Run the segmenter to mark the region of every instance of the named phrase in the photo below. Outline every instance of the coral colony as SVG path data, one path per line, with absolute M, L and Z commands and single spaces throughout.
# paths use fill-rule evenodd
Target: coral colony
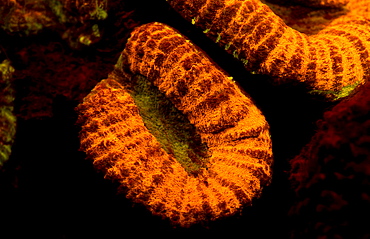
M 143 203 L 154 214 L 170 219 L 173 224 L 187 227 L 195 223 L 234 214 L 244 205 L 248 205 L 270 181 L 272 159 L 271 144 L 265 119 L 248 97 L 242 93 L 229 77 L 215 65 L 211 64 L 203 52 L 176 31 L 160 23 L 152 23 L 137 28 L 131 35 L 113 73 L 99 84 L 78 108 L 81 126 L 81 147 L 107 177 L 117 181 L 127 190 L 127 196 L 136 202 Z M 334 20 L 321 26 L 322 30 L 305 34 L 287 26 L 267 5 L 255 0 L 240 1 L 234 0 L 208 1 L 204 0 L 167 0 L 169 4 L 188 21 L 202 29 L 205 34 L 242 62 L 248 71 L 269 75 L 277 83 L 303 83 L 311 93 L 323 95 L 327 100 L 334 101 L 348 96 L 366 82 L 369 76 L 369 10 L 368 1 L 305 1 L 306 5 L 317 7 L 346 7 L 346 11 Z M 293 161 L 292 182 L 298 180 L 301 184 L 297 191 L 297 199 L 301 201 L 299 189 L 311 184 L 313 176 L 305 171 L 311 159 L 304 152 Z M 323 190 L 320 195 L 336 203 L 345 202 L 335 191 Z M 330 222 L 315 221 L 311 231 L 318 227 L 327 233 Z M 301 214 L 302 204 L 298 203 L 291 211 Z M 300 237 L 302 232 L 293 232 L 293 236 Z M 334 230 L 333 235 L 342 234 Z
M 150 23 L 135 29 L 127 43 L 114 71 L 107 79 L 100 82 L 78 107 L 82 126 L 81 137 L 81 147 L 94 162 L 95 166 L 106 173 L 106 177 L 116 180 L 128 189 L 127 196 L 136 202 L 144 203 L 153 213 L 169 218 L 174 224 L 185 226 L 209 219 L 213 220 L 223 216 L 235 214 L 243 205 L 250 204 L 254 197 L 258 197 L 263 187 L 269 184 L 271 177 L 272 150 L 268 127 L 264 117 L 248 96 L 244 95 L 231 78 L 209 60 L 205 54 L 176 31 L 165 25 L 158 23 Z
M 142 204 L 153 214 L 168 220 L 175 226 L 186 227 L 237 214 L 261 195 L 263 188 L 270 185 L 272 178 L 273 155 L 269 124 L 250 96 L 241 89 L 233 79 L 187 38 L 170 26 L 156 22 L 140 25 L 131 19 L 131 12 L 115 12 L 115 7 L 126 1 L 104 0 L 68 0 L 38 1 L 0 0 L 0 22 L 4 36 L 26 39 L 52 28 L 55 40 L 41 39 L 47 44 L 31 41 L 21 46 L 11 46 L 10 55 L 0 45 L 0 169 L 9 162 L 18 124 L 29 119 L 52 117 L 55 97 L 61 96 L 76 103 L 71 108 L 80 131 L 80 148 L 98 171 L 119 184 L 119 190 L 135 203 Z M 294 201 L 289 212 L 293 222 L 290 228 L 291 238 L 370 238 L 369 226 L 370 202 L 370 118 L 370 82 L 370 0 L 295 0 L 274 2 L 289 2 L 289 6 L 257 0 L 166 0 L 168 9 L 173 8 L 172 14 L 178 14 L 201 30 L 198 37 L 203 33 L 240 62 L 248 72 L 266 75 L 275 84 L 286 84 L 291 92 L 304 85 L 310 99 L 318 97 L 321 103 L 340 101 L 337 105 L 325 113 L 312 139 L 290 163 L 289 176 Z M 109 20 L 113 29 L 120 29 L 105 40 L 111 44 L 96 46 L 104 37 L 104 23 Z M 308 9 L 311 14 L 299 19 L 295 17 Z M 86 50 L 94 53 L 88 56 L 79 55 Z M 109 18 L 110 10 L 114 16 Z

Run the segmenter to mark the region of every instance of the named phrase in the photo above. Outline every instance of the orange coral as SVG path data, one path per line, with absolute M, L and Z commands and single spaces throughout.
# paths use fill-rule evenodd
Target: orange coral
M 301 4 L 309 6 L 320 7 L 341 7 L 346 5 L 350 0 L 292 0 L 292 2 Z
M 258 197 L 263 187 L 269 184 L 271 176 L 272 151 L 268 125 L 264 117 L 248 96 L 244 95 L 230 77 L 211 62 L 204 53 L 173 29 L 160 23 L 150 23 L 137 28 L 132 34 L 116 66 L 116 70 L 107 79 L 100 82 L 78 107 L 79 121 L 82 125 L 81 137 L 81 147 L 94 162 L 95 166 L 106 173 L 106 177 L 116 180 L 121 183 L 129 198 L 136 202 L 145 204 L 153 213 L 169 219 L 175 224 L 186 227 L 199 222 L 235 214 L 244 205 L 251 204 L 253 198 Z M 151 86 L 149 93 L 142 96 L 144 100 L 157 90 L 161 93 L 141 105 L 137 88 Z M 187 142 L 176 139 L 167 141 L 161 138 L 175 138 L 176 134 L 187 135 L 188 131 L 192 133 Z M 174 120 L 159 127 L 158 117 L 173 119 Z M 177 131 L 164 131 L 171 123 Z M 161 114 L 157 117 L 152 116 L 159 108 Z M 154 108 L 147 111 L 144 108 L 152 104 Z M 189 127 L 183 122 L 182 117 L 189 121 Z M 185 155 L 185 161 L 178 160 Z M 175 110 L 171 109 L 170 104 L 174 106 Z
M 370 25 L 370 5 L 368 0 L 352 0 L 346 6 L 348 13 L 334 20 L 324 29 L 317 34 L 308 36 L 289 27 L 268 7 L 258 0 L 222 0 L 218 1 L 206 0 L 168 0 L 171 6 L 185 18 L 204 30 L 207 35 L 226 50 L 244 63 L 246 69 L 271 76 L 279 83 L 290 81 L 304 82 L 313 92 L 323 94 L 329 99 L 333 100 L 347 96 L 356 86 L 365 83 L 370 75 L 370 62 L 369 58 L 370 40 L 370 33 L 368 29 Z M 342 1 L 326 1 L 325 3 L 346 3 Z

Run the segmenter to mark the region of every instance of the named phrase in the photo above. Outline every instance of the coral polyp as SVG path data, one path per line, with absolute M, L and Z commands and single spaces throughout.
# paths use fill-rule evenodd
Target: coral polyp
M 175 225 L 187 227 L 193 224 L 232 215 L 240 211 L 243 206 L 250 205 L 253 199 L 259 197 L 263 187 L 269 185 L 271 179 L 272 151 L 269 127 L 263 115 L 249 97 L 243 93 L 230 76 L 209 60 L 207 56 L 187 39 L 172 28 L 160 23 L 150 23 L 137 28 L 133 31 L 119 60 L 109 77 L 99 83 L 77 108 L 82 129 L 80 134 L 81 148 L 93 162 L 97 169 L 103 171 L 108 178 L 119 182 L 127 197 L 138 203 L 144 204 L 152 213 L 169 219 Z

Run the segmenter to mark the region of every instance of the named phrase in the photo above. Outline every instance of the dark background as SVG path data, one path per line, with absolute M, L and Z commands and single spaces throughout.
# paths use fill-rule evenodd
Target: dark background
M 272 184 L 264 189 L 262 197 L 254 201 L 252 207 L 245 208 L 240 215 L 212 222 L 204 226 L 195 226 L 189 229 L 173 228 L 167 221 L 154 216 L 141 205 L 134 205 L 122 195 L 116 193 L 117 185 L 104 179 L 104 175 L 97 173 L 94 169 L 91 162 L 85 159 L 85 154 L 79 150 L 77 115 L 74 109 L 80 101 L 62 94 L 50 94 L 51 110 L 48 117 L 23 116 L 24 109 L 38 103 L 30 101 L 27 105 L 24 99 L 25 95 L 32 95 L 32 87 L 26 87 L 24 79 L 15 81 L 16 94 L 15 111 L 18 116 L 16 137 L 11 157 L 0 172 L 0 238 L 27 238 L 32 236 L 36 238 L 120 238 L 144 236 L 149 232 L 151 237 L 198 237 L 257 238 L 288 238 L 290 227 L 289 209 L 294 201 L 294 195 L 289 182 L 289 160 L 299 153 L 303 146 L 308 143 L 315 132 L 317 120 L 321 118 L 324 111 L 334 105 L 308 95 L 303 87 L 290 85 L 274 86 L 267 76 L 253 75 L 245 71 L 242 65 L 215 44 L 203 36 L 201 32 L 172 11 L 165 1 L 125 1 L 125 11 L 134 11 L 130 18 L 140 24 L 155 21 L 163 22 L 175 28 L 185 35 L 201 48 L 218 64 L 233 77 L 252 98 L 262 111 L 270 125 L 273 145 L 274 163 Z M 66 48 L 66 44 L 51 28 L 35 36 L 26 38 L 1 32 L 2 42 L 17 71 L 28 68 L 17 53 L 34 45 L 46 45 L 50 42 L 59 42 Z M 102 46 L 123 49 L 125 45 L 116 45 L 117 41 L 103 40 L 114 38 L 114 32 L 121 26 L 112 26 L 117 19 L 110 17 L 105 24 L 105 31 L 102 42 L 88 48 L 69 50 L 75 57 L 103 64 L 112 67 L 120 51 L 112 51 L 111 56 L 99 50 Z M 123 36 L 128 37 L 129 30 Z

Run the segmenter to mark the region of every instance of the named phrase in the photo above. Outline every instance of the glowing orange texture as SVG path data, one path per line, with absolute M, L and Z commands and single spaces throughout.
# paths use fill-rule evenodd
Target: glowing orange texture
M 95 166 L 106 173 L 106 177 L 119 181 L 125 190 L 128 198 L 145 205 L 155 214 L 169 219 L 175 224 L 186 227 L 198 222 L 235 214 L 244 205 L 251 204 L 253 198 L 258 197 L 263 187 L 269 184 L 271 176 L 272 152 L 268 125 L 264 117 L 248 96 L 244 95 L 235 83 L 221 70 L 216 66 L 196 47 L 174 30 L 160 23 L 150 23 L 135 29 L 127 43 L 114 72 L 107 79 L 100 82 L 78 107 L 80 115 L 79 121 L 82 125 L 81 137 L 81 147 L 94 162 Z M 177 153 L 166 152 L 158 139 L 165 136 L 150 131 L 144 122 L 148 116 L 143 117 L 134 97 L 133 88 L 138 75 L 142 75 L 161 92 L 191 123 L 202 141 L 193 147 L 205 144 L 207 152 L 200 156 L 188 156 L 199 166 L 192 170 L 185 167 L 173 156 Z M 180 147 L 173 142 L 169 142 L 173 150 Z
M 293 81 L 302 82 L 315 92 L 324 94 L 329 100 L 337 99 L 348 95 L 356 86 L 364 83 L 370 76 L 370 60 L 369 56 L 370 44 L 370 0 L 351 0 L 346 6 L 348 13 L 332 21 L 325 29 L 314 35 L 306 35 L 289 27 L 266 5 L 257 0 L 168 0 L 169 4 L 185 18 L 201 28 L 205 34 L 243 62 L 247 70 L 254 71 L 272 76 L 278 83 Z M 312 3 L 317 2 L 330 5 L 342 5 L 347 1 L 308 1 Z
M 323 6 L 328 7 L 341 7 L 347 4 L 347 3 L 352 0 L 292 0 L 290 1 L 299 4 L 303 4 L 308 6 L 321 7 Z

